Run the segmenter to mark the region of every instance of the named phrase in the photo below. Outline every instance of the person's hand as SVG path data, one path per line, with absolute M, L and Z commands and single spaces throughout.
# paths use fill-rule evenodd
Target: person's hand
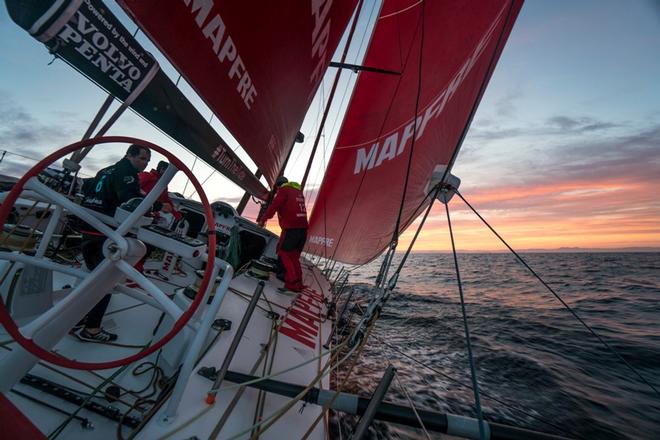
M 265 221 L 260 220 L 258 221 L 257 222 L 258 226 L 263 227 L 265 227 Z

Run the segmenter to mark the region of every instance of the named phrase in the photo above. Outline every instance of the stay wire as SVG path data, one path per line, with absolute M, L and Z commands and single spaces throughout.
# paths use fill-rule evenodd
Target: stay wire
M 456 193 L 461 199 L 475 214 L 513 254 L 521 264 L 527 268 L 534 277 L 538 279 L 545 288 L 557 298 L 568 311 L 596 338 L 622 362 L 644 383 L 648 386 L 660 397 L 660 391 L 652 384 L 636 369 L 627 361 L 608 343 L 600 336 L 564 301 L 557 292 L 548 285 L 529 265 L 502 237 L 479 213 L 463 196 L 457 189 Z
M 452 228 L 448 206 L 448 203 L 445 203 L 448 225 L 452 247 L 452 252 L 455 265 L 456 273 L 461 305 L 465 336 L 471 372 L 471 378 L 473 386 L 473 390 L 475 399 L 475 405 L 478 417 L 480 438 L 482 440 L 486 439 L 484 428 L 484 424 L 478 385 L 472 350 L 466 311 L 464 298 L 460 273 Z

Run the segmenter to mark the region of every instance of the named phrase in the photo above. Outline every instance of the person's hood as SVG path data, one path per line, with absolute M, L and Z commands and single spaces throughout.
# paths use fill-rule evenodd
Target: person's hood
M 297 190 L 301 190 L 301 187 L 299 183 L 290 181 L 286 183 L 280 186 L 282 187 L 279 188 L 290 187 L 291 187 Z

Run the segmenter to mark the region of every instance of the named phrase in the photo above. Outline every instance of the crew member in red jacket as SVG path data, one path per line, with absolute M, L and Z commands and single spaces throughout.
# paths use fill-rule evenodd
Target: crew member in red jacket
M 156 169 L 152 169 L 148 172 L 141 172 L 138 174 L 139 178 L 140 189 L 147 195 L 154 187 L 169 165 L 167 161 L 160 161 L 158 164 Z M 176 220 L 181 220 L 182 216 L 175 208 L 173 203 L 168 194 L 167 186 L 157 200 L 162 204 L 161 210 L 166 213 L 170 213 L 174 216 Z
M 277 192 L 272 202 L 258 222 L 262 226 L 277 213 L 279 224 L 282 230 L 278 246 L 278 254 L 285 268 L 285 289 L 298 292 L 304 288 L 300 263 L 300 256 L 306 241 L 308 224 L 304 197 L 299 184 L 295 182 L 290 182 L 284 177 L 279 177 L 276 182 Z
M 152 169 L 148 172 L 143 171 L 138 174 L 140 190 L 146 196 L 155 186 L 158 181 L 167 169 L 170 164 L 165 161 L 160 161 L 155 169 Z M 155 205 L 157 210 L 152 214 L 159 216 L 158 211 L 165 213 L 171 213 L 177 221 L 182 220 L 182 214 L 178 212 L 169 196 L 167 186 L 157 200 Z M 144 263 L 154 250 L 155 246 L 147 244 L 147 251 L 141 260 L 136 263 L 135 268 L 140 272 L 144 272 Z

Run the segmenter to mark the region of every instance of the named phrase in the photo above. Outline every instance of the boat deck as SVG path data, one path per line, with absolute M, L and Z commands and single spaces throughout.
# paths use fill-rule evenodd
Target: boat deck
M 278 292 L 283 283 L 271 273 L 230 366 L 230 371 L 259 376 L 277 373 L 307 362 L 303 366 L 276 376 L 275 380 L 306 386 L 314 380 L 329 358 L 322 347 L 329 334 L 331 322 L 322 318 L 325 313 L 323 298 L 329 295 L 329 284 L 316 268 L 304 263 L 305 283 L 310 287 L 300 294 Z M 208 437 L 238 391 L 238 387 L 226 380 L 222 383 L 214 405 L 210 406 L 204 401 L 213 383 L 195 372 L 202 367 L 220 368 L 259 281 L 243 273 L 233 279 L 216 317 L 231 321 L 231 330 L 222 331 L 210 330 L 207 346 L 189 378 L 175 417 L 163 421 L 168 402 L 164 401 L 157 413 L 146 423 L 137 436 L 142 439 Z M 166 376 L 171 376 L 181 358 L 180 349 L 189 345 L 194 331 L 187 328 L 161 350 L 129 367 L 98 371 L 74 371 L 39 362 L 28 374 L 57 384 L 61 394 L 69 389 L 84 397 L 112 377 L 91 400 L 118 417 L 125 413 L 139 422 L 143 417 L 142 411 L 152 407 L 154 402 L 146 402 L 141 409 L 137 399 L 155 399 L 162 390 L 150 385 L 156 373 L 150 366 L 155 362 L 163 366 Z M 114 294 L 103 323 L 103 327 L 120 335 L 116 345 L 83 342 L 73 335 L 66 335 L 53 350 L 75 360 L 100 362 L 127 356 L 136 352 L 166 331 L 172 323 L 168 316 L 157 329 L 162 314 L 160 310 L 126 295 Z M 62 412 L 73 413 L 80 405 L 19 382 L 7 396 L 46 436 L 52 434 L 68 416 Z M 241 395 L 218 438 L 244 438 L 251 438 L 250 428 L 259 420 L 267 419 L 289 402 L 291 398 L 265 393 L 262 410 L 258 411 L 259 391 L 248 387 Z M 301 438 L 321 413 L 320 407 L 298 402 L 259 437 L 265 439 Z M 117 422 L 83 408 L 76 414 L 94 425 L 93 431 L 82 426 L 81 420 L 74 420 L 63 429 L 59 437 L 67 439 L 87 438 L 104 439 L 117 438 Z M 192 284 L 194 273 L 173 277 L 167 282 L 156 277 L 151 279 L 166 292 L 171 292 L 175 302 L 189 301 L 177 287 Z M 109 402 L 103 393 L 111 382 L 123 389 L 141 391 L 134 394 L 123 391 L 119 401 Z M 325 437 L 326 423 L 322 418 L 308 438 L 319 439 Z M 266 359 L 259 359 L 262 348 L 273 337 Z M 0 354 L 0 359 L 12 350 L 22 349 L 15 344 L 10 344 Z M 327 389 L 330 381 L 327 375 L 315 386 Z M 274 331 L 278 315 L 284 320 L 278 331 Z M 128 436 L 131 428 L 123 427 L 123 436 Z M 35 398 L 44 403 L 38 403 L 23 396 Z M 139 407 L 128 412 L 133 404 Z

